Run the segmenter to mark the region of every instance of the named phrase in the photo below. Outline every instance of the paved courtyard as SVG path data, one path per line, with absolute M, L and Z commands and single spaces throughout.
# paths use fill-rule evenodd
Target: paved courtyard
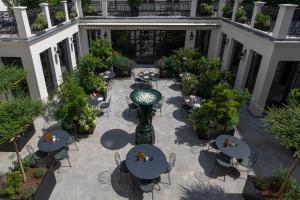
M 108 93 L 112 98 L 111 112 L 97 119 L 97 126 L 93 135 L 86 138 L 82 138 L 78 144 L 79 151 L 75 151 L 75 146 L 70 146 L 70 159 L 72 167 L 61 167 L 58 174 L 56 172 L 57 182 L 50 200 L 90 200 L 107 199 L 111 200 L 126 199 L 151 199 L 151 194 L 143 194 L 132 188 L 131 180 L 129 175 L 124 175 L 119 185 L 119 173 L 114 160 L 114 153 L 118 151 L 124 160 L 127 153 L 134 145 L 134 133 L 137 122 L 134 117 L 135 113 L 129 114 L 126 98 L 132 90 L 134 81 L 128 77 L 127 79 L 114 80 L 112 88 Z M 154 84 L 154 89 L 158 89 L 165 97 L 166 101 L 162 109 L 162 117 L 158 112 L 152 121 L 156 132 L 156 141 L 155 145 L 161 149 L 167 157 L 174 152 L 177 158 L 174 168 L 171 173 L 171 185 L 166 184 L 168 175 L 162 175 L 161 191 L 154 191 L 154 199 L 166 200 L 181 199 L 198 199 L 243 199 L 241 194 L 245 181 L 246 175 L 245 168 L 239 168 L 226 176 L 226 180 L 224 183 L 222 169 L 218 169 L 211 174 L 214 163 L 215 156 L 213 152 L 207 152 L 206 141 L 199 140 L 191 127 L 186 121 L 186 115 L 180 108 L 183 102 L 180 91 L 173 87 L 173 80 L 159 80 L 158 87 Z M 238 127 L 239 137 L 246 137 L 252 152 L 260 152 L 260 158 L 253 172 L 260 175 L 270 175 L 279 165 L 288 166 L 292 163 L 292 156 L 275 140 L 273 136 L 265 130 L 260 119 L 253 118 L 245 109 L 241 115 L 241 121 Z M 56 124 L 45 123 L 43 119 L 37 119 L 35 123 L 38 132 L 29 143 L 36 149 L 38 138 L 42 133 L 42 129 Z M 9 158 L 11 154 L 0 152 L 0 171 L 5 172 L 11 163 Z M 299 183 L 300 177 L 300 169 L 298 165 L 295 176 Z M 63 161 L 61 166 L 68 166 L 67 161 Z M 25 148 L 22 152 L 23 156 L 27 154 Z

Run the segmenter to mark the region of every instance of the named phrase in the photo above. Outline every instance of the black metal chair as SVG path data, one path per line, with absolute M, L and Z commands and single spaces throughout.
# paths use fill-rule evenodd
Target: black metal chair
M 61 161 L 67 159 L 69 164 L 69 167 L 73 167 L 72 166 L 69 159 L 70 158 L 69 153 L 69 147 L 65 147 L 59 150 L 54 153 L 54 157 L 55 161 Z
M 101 102 L 99 106 L 101 109 L 105 109 L 107 113 L 108 117 L 109 116 L 109 112 L 111 112 L 110 106 L 111 102 L 111 96 L 108 101 L 102 102 Z
M 154 199 L 153 194 L 154 189 L 158 191 L 160 191 L 161 190 L 159 185 L 155 183 L 155 181 L 151 179 L 141 179 L 140 183 L 139 184 L 139 189 L 144 193 L 150 193 L 151 191 L 152 196 L 152 200 Z M 157 188 L 154 187 L 157 186 Z
M 158 74 L 153 74 L 155 75 L 151 76 L 151 81 L 156 83 L 156 87 L 158 88 L 158 80 L 159 82 Z
M 215 161 L 215 165 L 211 172 L 212 173 L 214 172 L 216 167 L 218 166 L 224 168 L 226 172 L 224 175 L 224 183 L 226 180 L 226 175 L 227 175 L 229 170 L 232 166 L 231 159 L 232 158 L 222 153 L 218 153 L 217 156 L 216 160 Z
M 165 98 L 166 97 L 162 96 L 161 100 L 156 104 L 153 105 L 153 109 L 154 107 L 157 111 L 159 109 L 161 117 L 162 117 L 162 114 L 161 109 L 164 103 L 165 99 Z
M 34 160 L 36 166 L 39 163 L 37 162 L 43 159 L 43 158 L 47 157 L 48 154 L 45 152 L 39 151 L 41 150 L 35 151 L 34 151 L 33 147 L 30 145 L 26 145 L 26 148 L 32 159 Z
M 169 157 L 169 160 L 166 166 L 165 172 L 162 173 L 164 174 L 168 174 L 168 182 L 169 180 L 168 184 L 171 185 L 171 182 L 170 173 L 174 167 L 176 160 L 176 155 L 175 153 L 171 153 Z
M 117 167 L 119 167 L 120 175 L 119 180 L 119 184 L 120 184 L 123 172 L 125 174 L 126 174 L 130 173 L 127 167 L 125 160 L 121 161 L 121 158 L 119 153 L 117 151 L 114 156 Z
M 254 153 L 253 155 L 248 158 L 243 159 L 239 159 L 237 160 L 239 165 L 243 166 L 243 167 L 247 168 L 247 176 L 248 176 L 256 162 L 258 161 L 259 157 L 259 153 Z
M 138 109 L 138 106 L 132 102 L 130 100 L 128 96 L 126 96 L 126 100 L 128 105 L 129 111 L 129 115 L 131 115 L 131 110 L 135 110 Z
M 217 153 L 219 149 L 216 144 L 216 140 L 211 140 L 208 142 L 208 146 L 207 151 L 210 151 L 208 150 L 213 149 L 214 149 Z
M 69 135 L 68 141 L 67 141 L 66 145 L 70 145 L 73 144 L 75 145 L 77 152 L 79 149 L 77 145 L 77 140 L 78 142 L 77 137 L 77 128 L 75 124 L 73 124 L 73 127 L 72 125 L 74 135 Z
M 135 82 L 135 84 L 140 84 L 144 81 L 140 78 L 136 77 L 134 72 L 131 72 L 133 78 Z

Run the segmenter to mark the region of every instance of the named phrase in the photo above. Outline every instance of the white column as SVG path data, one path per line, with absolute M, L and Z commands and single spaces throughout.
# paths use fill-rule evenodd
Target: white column
M 26 9 L 27 7 L 20 6 L 18 7 L 13 7 L 13 9 L 16 20 L 18 32 L 19 37 L 24 38 L 28 38 L 32 36 L 30 26 L 28 19 Z
M 80 46 L 80 58 L 84 57 L 85 55 L 89 53 L 89 48 L 88 39 L 87 30 L 82 28 L 79 29 Z
M 196 32 L 196 30 L 187 30 L 186 33 L 185 42 L 185 46 L 183 47 L 188 48 L 195 48 Z
M 236 15 L 239 5 L 242 1 L 243 0 L 235 0 L 234 4 L 232 17 L 231 20 L 232 21 L 234 22 L 236 17 Z
M 223 57 L 222 68 L 224 70 L 228 70 L 229 68 L 229 66 L 232 54 L 234 40 L 231 38 L 227 36 L 228 40 L 228 42 L 225 46 Z
M 267 56 L 263 56 L 259 70 L 254 88 L 250 102 L 249 107 L 248 107 L 253 116 L 258 116 L 256 117 L 262 116 L 265 106 L 269 93 L 278 64 L 278 61 L 272 52 L 269 54 L 265 55 Z
M 77 13 L 78 17 L 79 18 L 83 17 L 83 13 L 82 8 L 81 0 L 75 0 L 74 3 Z
M 67 39 L 67 50 L 68 58 L 70 59 L 69 62 L 71 66 L 72 70 L 75 70 L 77 65 L 76 60 L 75 49 L 73 41 L 76 38 L 70 37 L 68 38 Z
M 48 51 L 50 60 L 51 67 L 53 74 L 53 80 L 55 84 L 56 88 L 57 87 L 63 82 L 62 71 L 59 56 L 57 52 L 57 45 L 55 45 L 50 48 L 50 51 Z
M 105 0 L 106 1 L 102 1 L 102 15 L 103 17 L 107 17 L 108 15 L 108 2 Z
M 223 13 L 223 8 L 226 4 L 226 0 L 219 0 L 218 9 L 217 17 L 218 15 L 218 17 L 222 17 Z
M 221 42 L 222 37 L 221 36 L 221 31 L 218 29 L 213 29 L 212 31 L 211 29 L 210 40 L 208 52 L 208 57 L 210 58 L 217 57 L 218 55 L 219 50 Z
M 42 11 L 43 13 L 46 18 L 48 26 L 48 28 L 49 30 L 52 26 L 52 24 L 49 11 L 49 4 L 47 3 L 43 3 L 39 4 L 42 9 Z
M 60 2 L 62 5 L 65 15 L 65 22 L 66 22 L 70 21 L 69 16 L 67 4 L 67 1 L 60 1 Z
M 47 99 L 48 95 L 43 69 L 39 52 L 35 50 L 32 50 L 31 53 L 26 54 L 26 56 L 22 57 L 22 61 L 24 68 L 28 73 L 27 78 L 27 82 L 31 97 L 34 99 L 44 100 Z
M 234 87 L 237 88 L 244 88 L 247 80 L 248 74 L 250 67 L 253 56 L 253 52 L 251 50 L 244 47 L 243 50 L 244 51 L 246 51 L 246 54 L 242 60 L 241 58 L 239 65 L 237 74 Z
M 261 13 L 262 10 L 264 5 L 265 5 L 266 2 L 265 2 L 258 1 L 254 2 L 254 7 L 251 20 L 250 27 L 250 28 L 254 28 L 255 22 L 256 20 L 255 19 L 257 14 Z
M 298 5 L 290 4 L 279 4 L 280 8 L 278 13 L 275 26 L 273 32 L 273 37 L 277 38 L 278 39 L 282 39 L 286 37 L 288 33 L 292 20 L 295 9 L 297 6 Z
M 190 17 L 196 17 L 197 6 L 197 2 L 199 1 L 196 0 L 192 0 L 191 3 Z

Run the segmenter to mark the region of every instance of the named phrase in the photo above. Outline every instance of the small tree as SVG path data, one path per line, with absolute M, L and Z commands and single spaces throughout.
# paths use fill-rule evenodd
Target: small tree
M 110 44 L 107 40 L 102 38 L 98 38 L 98 39 L 92 42 L 91 49 L 91 54 L 96 57 L 100 59 L 101 63 L 101 67 L 104 71 L 106 70 L 110 67 L 111 63 L 111 57 L 112 59 L 113 52 L 112 48 Z M 101 70 L 100 72 L 102 72 Z
M 33 119 L 37 117 L 40 113 L 42 109 L 42 103 L 39 101 L 34 101 L 29 98 L 16 98 L 8 101 L 1 102 L 0 105 L 0 144 L 7 141 L 12 141 L 17 155 L 18 162 L 19 162 L 24 182 L 26 181 L 26 178 L 22 163 L 21 157 L 19 153 L 18 147 L 16 142 L 16 138 L 23 135 L 30 124 L 32 124 Z
M 300 159 L 300 107 L 296 104 L 292 103 L 283 107 L 275 108 L 277 107 L 270 108 L 267 112 L 267 116 L 265 120 L 266 125 L 274 134 L 286 148 L 294 152 L 295 160 L 289 170 L 288 174 L 286 178 L 283 182 L 278 194 L 279 200 L 283 193 L 285 187 L 288 181 L 292 175 Z

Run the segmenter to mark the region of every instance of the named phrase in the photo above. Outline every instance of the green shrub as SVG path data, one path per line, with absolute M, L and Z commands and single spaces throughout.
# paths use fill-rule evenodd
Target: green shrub
M 70 12 L 69 15 L 70 18 L 73 18 L 77 17 L 77 12 L 75 7 L 72 7 Z
M 8 194 L 10 196 L 14 198 L 19 192 L 20 194 L 21 189 L 22 179 L 21 174 L 17 171 L 15 172 L 8 172 L 5 176 L 4 178 L 6 191 Z
M 117 53 L 118 54 L 113 55 L 112 58 L 112 64 L 114 72 L 119 75 L 129 75 L 131 74 L 131 70 L 134 66 L 132 65 L 134 65 L 128 58 L 121 55 Z
M 84 14 L 87 15 L 95 15 L 97 12 L 95 8 L 90 6 L 85 6 L 83 9 Z
M 206 3 L 202 3 L 198 5 L 199 13 L 201 16 L 211 16 L 213 13 L 213 6 Z
M 231 18 L 233 13 L 233 9 L 232 6 L 228 5 L 225 5 L 222 9 L 223 13 L 223 17 L 227 18 Z
M 101 71 L 98 72 L 102 72 L 105 71 L 109 69 L 111 65 L 111 58 L 113 54 L 113 52 L 112 48 L 110 44 L 107 40 L 102 38 L 99 38 L 94 41 L 93 41 L 90 49 L 92 55 L 100 59 L 101 63 Z
M 57 11 L 55 14 L 55 19 L 59 21 L 64 21 L 65 19 L 65 15 L 64 11 Z
M 45 16 L 43 16 L 45 15 L 41 13 L 39 14 L 38 15 L 36 19 L 35 19 L 33 24 L 32 25 L 33 29 L 39 31 L 43 30 L 47 24 L 47 20 Z
M 247 20 L 246 11 L 241 7 L 240 9 L 239 7 L 236 13 L 236 21 L 240 23 L 245 23 Z
M 295 88 L 297 89 L 293 89 L 289 92 L 288 96 L 287 101 L 289 104 L 295 104 L 300 105 L 300 88 Z
M 30 155 L 26 155 L 28 156 L 25 156 L 22 160 L 23 167 L 25 172 L 28 170 L 32 163 L 32 157 Z M 13 171 L 18 171 L 20 172 L 21 170 L 19 162 L 17 160 L 12 162 L 13 166 L 14 167 L 10 168 Z
M 269 29 L 270 25 L 270 23 L 271 17 L 268 15 L 262 13 L 258 13 L 255 18 L 255 27 L 259 29 L 264 31 Z
M 34 177 L 38 179 L 40 179 L 44 177 L 47 172 L 47 169 L 43 167 L 38 167 L 40 168 L 36 168 L 34 172 Z
M 84 74 L 80 76 L 80 84 L 83 88 L 86 94 L 91 94 L 92 92 L 105 93 L 107 90 L 107 84 L 105 80 L 100 76 L 95 74 Z
M 99 58 L 94 56 L 90 54 L 86 54 L 80 61 L 78 67 L 79 73 L 90 74 L 100 70 L 100 71 L 104 70 L 100 59 Z
M 141 5 L 143 2 L 143 0 L 128 0 L 128 4 L 133 7 L 137 7 Z
M 181 83 L 182 88 L 181 91 L 183 95 L 183 96 L 194 95 L 195 95 L 197 90 L 198 80 L 196 76 L 194 75 L 190 76 L 188 76 L 183 79 Z
M 35 194 L 36 190 L 36 188 L 34 187 L 29 187 L 31 188 L 27 188 L 21 192 L 21 195 L 22 199 L 26 200 L 30 200 L 33 195 Z

